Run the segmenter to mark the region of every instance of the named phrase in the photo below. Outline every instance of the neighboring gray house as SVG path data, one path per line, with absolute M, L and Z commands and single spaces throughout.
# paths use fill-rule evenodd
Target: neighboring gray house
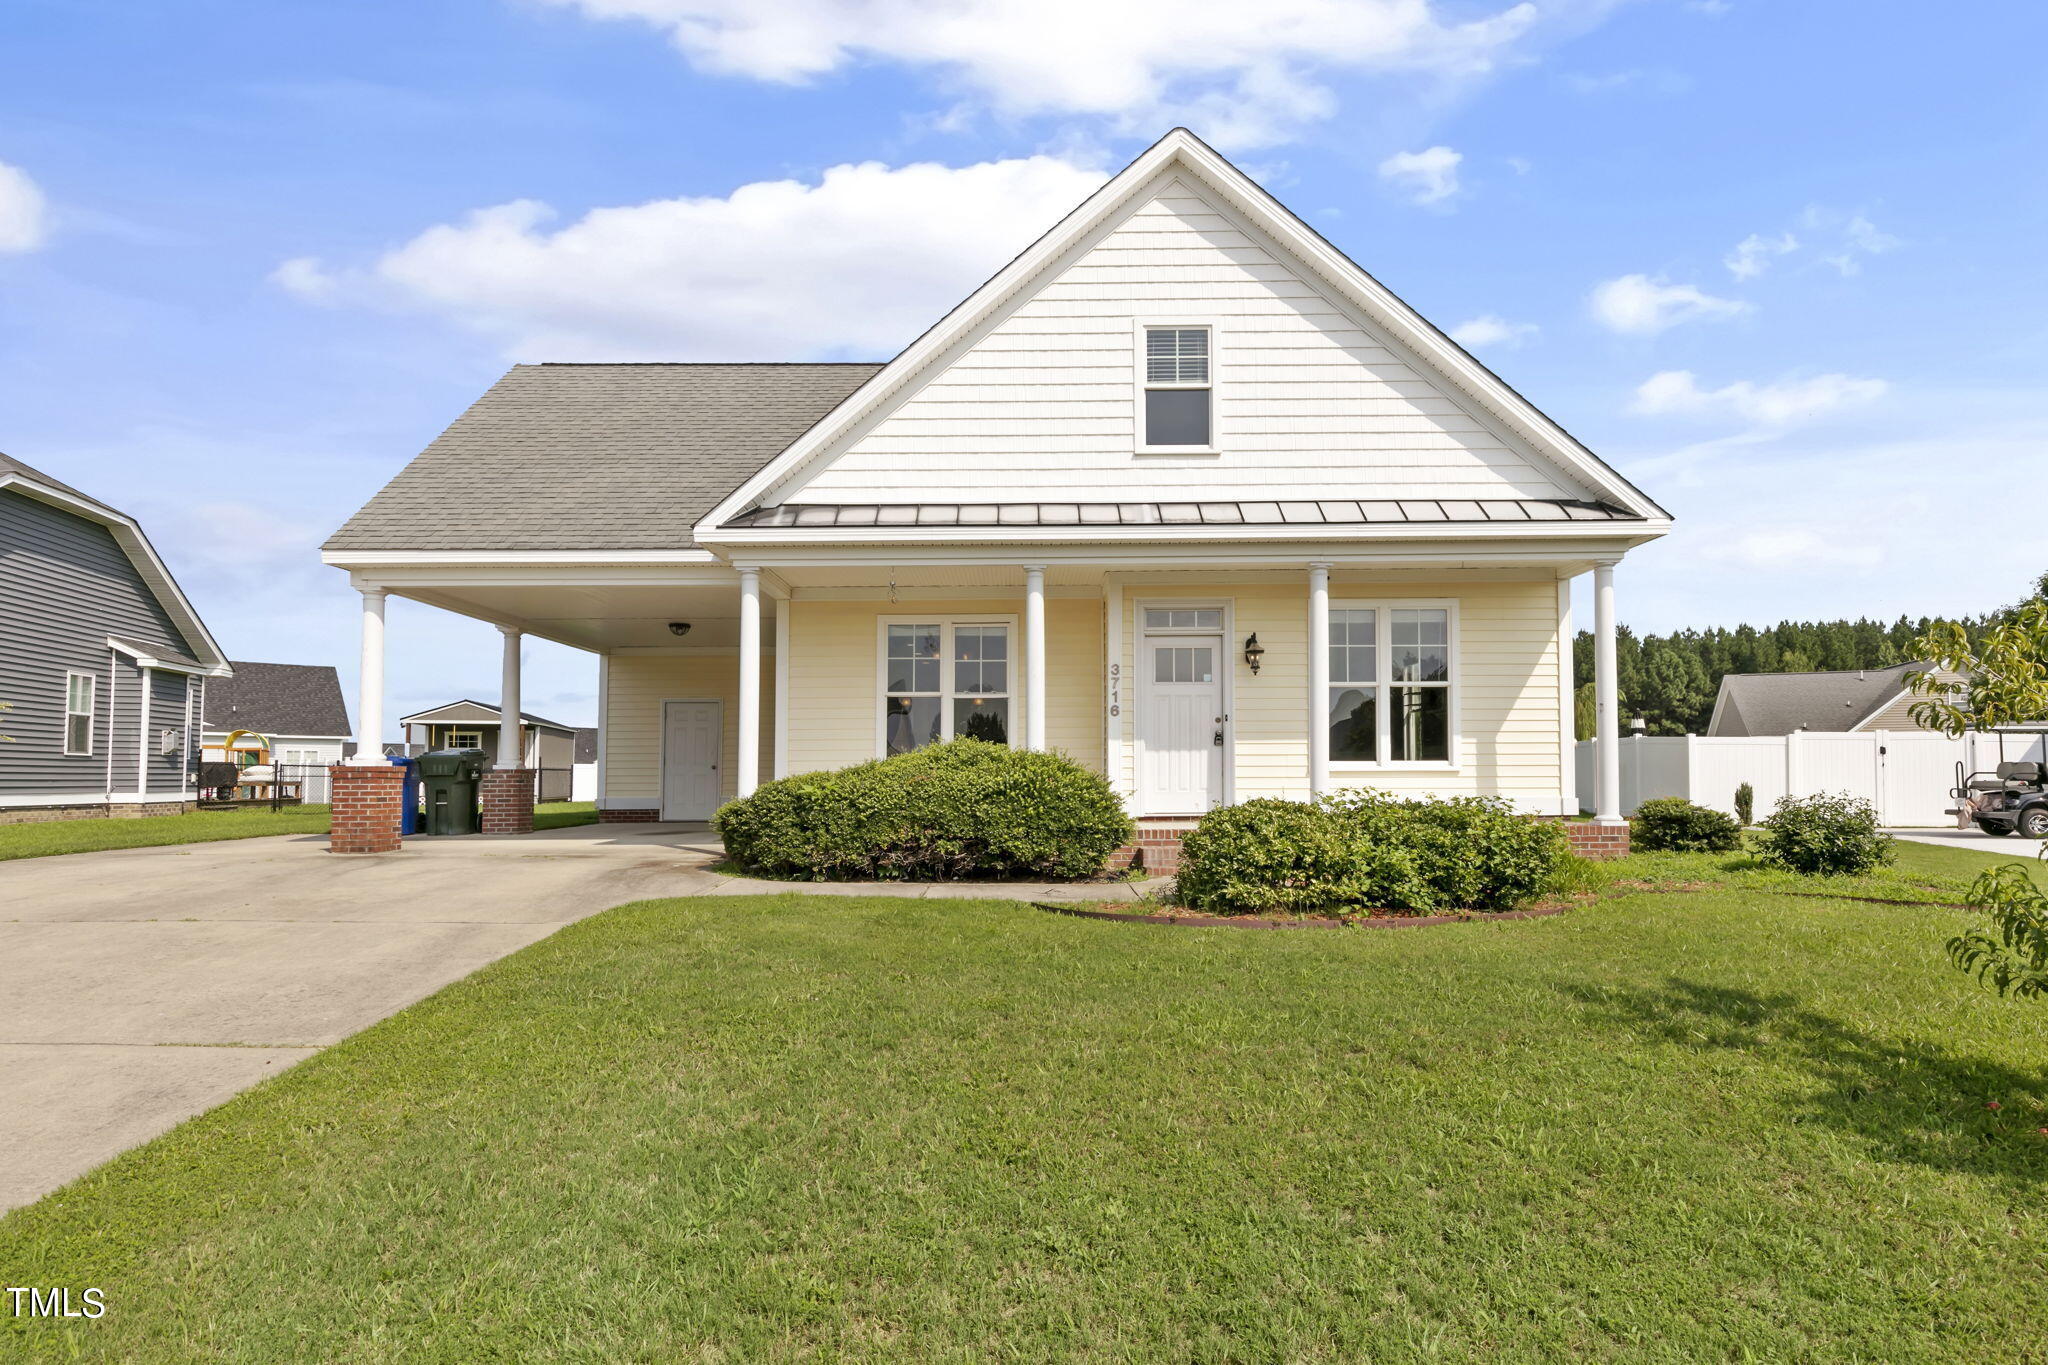
M 1711 737 L 1780 736 L 1796 731 L 1841 732 L 1920 729 L 1909 713 L 1914 696 L 1907 687 L 1906 674 L 1928 668 L 1924 662 L 1909 662 L 1886 668 L 1851 671 L 1724 675 L 1706 734 Z
M 192 808 L 205 682 L 231 676 L 233 669 L 133 518 L 6 455 L 0 455 L 0 700 L 11 704 L 0 716 L 0 732 L 10 737 L 0 760 L 0 823 L 96 816 L 158 814 Z
M 481 749 L 495 765 L 498 757 L 501 714 L 497 705 L 463 699 L 399 718 L 408 745 L 423 744 L 426 749 Z M 521 711 L 523 739 L 520 766 L 541 770 L 536 799 L 544 801 L 568 801 L 572 790 L 571 770 L 576 761 L 578 729 Z

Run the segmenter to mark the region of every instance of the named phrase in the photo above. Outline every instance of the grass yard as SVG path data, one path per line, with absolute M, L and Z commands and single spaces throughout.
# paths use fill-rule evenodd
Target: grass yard
M 94 819 L 0 826 L 0 861 L 112 849 L 168 845 L 286 834 L 327 833 L 331 808 L 323 804 L 309 804 L 277 810 L 254 808 L 129 819 Z M 594 823 L 597 818 L 593 802 L 544 803 L 535 808 L 536 830 Z
M 4 1283 L 104 1288 L 106 1317 L 60 1325 L 0 1318 L 20 1358 L 139 1361 L 752 1361 L 781 1359 L 1207 1361 L 1970 1361 L 2040 1359 L 2048 1336 L 2047 1008 L 1998 1002 L 1945 966 L 1940 946 L 1963 912 L 1789 894 L 1815 888 L 1720 856 L 1638 856 L 1619 870 L 1670 889 L 1625 891 L 1553 918 L 1401 931 L 1265 933 L 1076 921 L 1008 903 L 822 896 L 646 901 L 573 925 L 0 1222 Z M 1910 848 L 1896 873 L 1826 889 L 1899 899 L 1951 900 L 1987 858 Z

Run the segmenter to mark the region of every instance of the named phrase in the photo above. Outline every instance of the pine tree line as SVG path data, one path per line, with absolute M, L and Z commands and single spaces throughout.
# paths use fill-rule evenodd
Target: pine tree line
M 1936 618 L 1901 616 L 1889 625 L 1868 619 L 1809 622 L 1782 621 L 1771 627 L 1710 628 L 1639 637 L 1626 626 L 1616 628 L 1619 718 L 1625 732 L 1641 716 L 1651 735 L 1705 734 L 1723 674 L 1866 670 L 1917 661 L 1912 646 Z M 1577 731 L 1581 739 L 1593 734 L 1593 635 L 1583 631 L 1575 637 L 1573 654 Z M 2008 607 L 1959 621 L 1974 648 L 1988 630 L 2017 608 Z M 2048 573 L 2035 583 L 2035 596 L 2048 598 Z

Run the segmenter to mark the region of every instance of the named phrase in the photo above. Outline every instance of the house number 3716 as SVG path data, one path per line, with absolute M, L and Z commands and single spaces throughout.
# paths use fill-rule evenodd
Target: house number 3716
M 1120 663 L 1112 663 L 1109 667 L 1109 702 L 1108 713 L 1111 718 L 1120 717 L 1120 683 L 1121 667 Z

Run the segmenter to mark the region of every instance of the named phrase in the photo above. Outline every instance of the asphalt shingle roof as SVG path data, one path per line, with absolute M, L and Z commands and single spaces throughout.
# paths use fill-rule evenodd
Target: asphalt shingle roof
M 548 364 L 515 366 L 332 536 L 324 547 L 333 550 L 689 549 L 694 522 L 882 368 L 879 363 L 797 363 L 793 364 Z
M 1905 674 L 1928 667 L 1924 663 L 1910 662 L 1886 668 L 1869 670 L 1764 674 L 1728 674 L 1722 678 L 1721 715 L 1713 734 L 1733 736 L 1777 736 L 1801 729 L 1816 732 L 1845 732 L 1895 699 L 1906 689 Z
M 116 511 L 111 506 L 35 468 L 0 452 L 0 473 L 13 472 L 44 484 L 61 492 L 71 494 L 107 511 Z
M 253 730 L 266 735 L 313 736 L 348 736 L 353 732 L 336 671 L 332 666 L 231 661 L 233 677 L 209 680 L 205 690 L 204 720 L 207 731 Z

